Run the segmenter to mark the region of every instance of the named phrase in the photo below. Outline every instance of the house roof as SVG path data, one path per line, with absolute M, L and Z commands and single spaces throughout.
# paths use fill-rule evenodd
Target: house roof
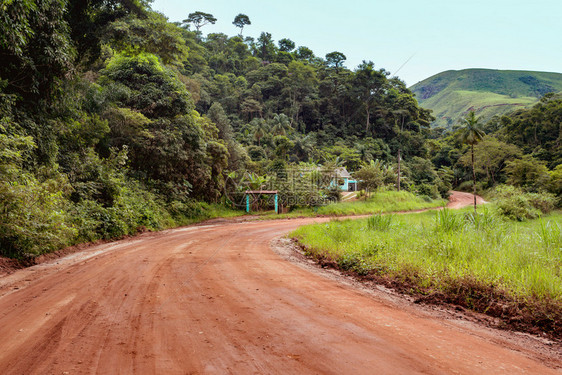
M 335 169 L 335 173 L 337 177 L 347 178 L 351 178 L 352 177 L 345 167 L 339 167 Z
M 333 173 L 337 176 L 335 177 L 350 178 L 352 177 L 345 167 L 338 167 L 333 170 Z M 332 173 L 332 169 L 326 169 L 320 166 L 317 166 L 316 169 L 317 171 L 328 172 Z

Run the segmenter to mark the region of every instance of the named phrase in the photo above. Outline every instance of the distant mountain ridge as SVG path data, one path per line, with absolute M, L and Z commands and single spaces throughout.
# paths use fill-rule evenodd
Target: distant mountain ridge
M 545 93 L 562 91 L 562 73 L 506 70 L 480 69 L 466 69 L 457 71 L 453 70 L 443 72 L 428 78 L 410 87 L 422 107 L 432 109 L 435 120 L 432 126 L 439 126 L 450 127 L 457 123 L 462 116 L 473 109 L 485 121 L 496 115 L 503 115 L 515 109 L 533 106 Z

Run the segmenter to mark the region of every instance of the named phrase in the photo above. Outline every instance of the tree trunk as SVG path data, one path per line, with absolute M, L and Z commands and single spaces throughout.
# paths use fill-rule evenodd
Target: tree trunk
M 474 158 L 474 144 L 472 144 L 471 147 L 472 168 L 473 180 L 473 191 L 474 205 L 474 209 L 475 215 L 477 210 L 476 205 L 477 207 L 476 192 L 476 179 L 475 175 Z
M 367 120 L 366 121 L 366 133 L 367 135 L 370 127 L 370 109 L 368 105 L 366 107 Z

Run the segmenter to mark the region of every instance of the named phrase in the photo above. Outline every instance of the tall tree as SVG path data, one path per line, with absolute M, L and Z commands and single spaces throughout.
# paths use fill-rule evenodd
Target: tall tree
M 288 76 L 283 79 L 284 87 L 283 92 L 287 97 L 290 103 L 291 125 L 296 126 L 299 122 L 299 117 L 303 103 L 315 90 L 317 85 L 317 80 L 316 73 L 313 67 L 302 62 L 298 61 L 292 61 L 289 65 Z
M 471 146 L 471 158 L 473 181 L 474 209 L 476 214 L 476 177 L 475 173 L 474 152 L 474 146 L 480 141 L 481 141 L 485 134 L 483 130 L 481 129 L 481 125 L 478 118 L 476 118 L 474 111 L 471 111 L 463 120 L 464 127 L 461 134 L 461 138 L 463 142 Z
M 347 59 L 345 55 L 343 53 L 336 51 L 326 54 L 326 61 L 328 66 L 331 67 L 335 68 L 337 72 L 343 65 L 343 62 Z
M 111 45 L 113 49 L 119 52 L 125 52 L 130 55 L 134 55 L 144 52 L 153 53 L 159 56 L 164 64 L 183 67 L 183 61 L 188 57 L 186 42 L 182 36 L 182 29 L 171 23 L 169 23 L 166 17 L 159 13 L 150 11 L 146 16 L 141 18 L 133 17 L 128 17 L 111 23 L 104 34 L 102 41 Z
M 504 182 L 504 168 L 507 162 L 521 157 L 523 152 L 515 145 L 503 142 L 492 136 L 487 135 L 474 147 L 475 159 L 475 170 L 477 174 L 484 175 L 488 178 L 488 185 L 492 186 L 499 182 L 500 183 Z M 468 152 L 460 158 L 459 162 L 468 167 L 471 162 Z
M 375 190 L 384 184 L 384 174 L 381 168 L 381 163 L 377 160 L 376 162 L 371 160 L 369 164 L 364 165 L 360 170 L 355 173 L 355 178 L 359 181 L 359 185 L 360 189 L 364 189 L 366 193 L 365 199 L 369 196 L 371 192 Z
M 295 43 L 290 39 L 286 38 L 284 38 L 278 41 L 279 49 L 280 51 L 285 52 L 289 52 L 293 51 L 295 47 Z
M 65 19 L 67 0 L 52 0 L 37 3 L 29 1 L 14 1 L 2 2 L 2 9 L 0 16 L 0 85 L 6 94 L 15 94 L 29 104 L 29 109 L 36 109 L 39 100 L 49 99 L 63 78 L 73 75 L 74 67 L 75 49 L 71 39 L 69 26 Z
M 248 16 L 244 14 L 238 14 L 234 19 L 233 23 L 236 27 L 240 28 L 240 34 L 238 35 L 242 36 L 244 27 L 247 25 L 251 25 L 251 22 Z
M 147 0 L 67 0 L 68 6 L 65 16 L 66 20 L 70 26 L 71 36 L 76 45 L 78 53 L 78 58 L 81 60 L 85 59 L 91 62 L 95 61 L 101 53 L 102 39 L 106 33 L 106 28 L 113 22 L 117 20 L 129 17 L 133 17 L 144 18 L 149 7 Z
M 300 60 L 305 60 L 309 61 L 312 60 L 315 56 L 313 51 L 307 47 L 303 46 L 299 46 L 295 53 L 296 58 Z
M 208 111 L 207 115 L 210 119 L 216 126 L 219 132 L 218 135 L 219 138 L 228 141 L 232 140 L 233 136 L 233 131 L 229 120 L 223 108 L 219 102 L 214 102 Z
M 187 19 L 183 20 L 183 24 L 192 24 L 196 29 L 196 31 L 199 35 L 201 27 L 210 24 L 215 24 L 217 20 L 212 14 L 199 11 L 189 14 Z
M 364 61 L 358 68 L 355 73 L 354 82 L 356 97 L 361 103 L 365 112 L 366 121 L 365 130 L 366 135 L 369 132 L 371 123 L 371 117 L 374 110 L 381 102 L 384 90 L 387 86 L 387 76 L 388 74 L 384 69 L 376 70 L 372 61 L 368 62 Z
M 272 35 L 266 32 L 262 32 L 260 36 L 257 41 L 256 46 L 258 55 L 263 61 L 267 61 L 272 62 L 275 54 L 275 46 L 273 42 Z
M 273 126 L 272 127 L 272 133 L 275 135 L 287 135 L 287 132 L 291 129 L 290 125 L 290 121 L 288 117 L 284 114 L 275 114 L 271 122 Z
M 258 146 L 261 146 L 261 140 L 267 133 L 269 129 L 268 128 L 266 121 L 262 119 L 255 119 L 249 124 L 253 126 L 254 130 L 254 137 L 258 142 Z

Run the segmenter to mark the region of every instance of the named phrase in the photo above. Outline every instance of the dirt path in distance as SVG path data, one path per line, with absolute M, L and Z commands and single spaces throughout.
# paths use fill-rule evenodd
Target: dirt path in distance
M 470 193 L 463 192 L 457 191 L 450 191 L 449 202 L 446 207 L 453 209 L 457 209 L 472 205 L 474 204 L 474 195 Z M 487 203 L 483 198 L 477 195 L 476 197 L 477 201 L 477 205 L 479 205 Z

